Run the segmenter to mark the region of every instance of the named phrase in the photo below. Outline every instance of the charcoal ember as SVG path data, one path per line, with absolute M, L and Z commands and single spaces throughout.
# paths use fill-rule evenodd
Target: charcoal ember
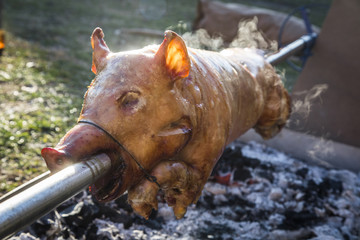
M 333 179 L 336 179 L 342 182 L 344 190 L 350 190 L 350 191 L 355 193 L 356 194 L 360 194 L 360 187 L 359 189 L 360 183 L 360 175 L 357 175 L 347 170 L 330 170 L 328 176 Z
M 220 159 L 223 161 L 227 162 L 243 158 L 242 152 L 240 147 L 235 146 L 234 148 L 228 147 L 225 149 Z M 225 164 L 219 163 L 218 164 L 219 166 L 223 165 Z
M 331 216 L 326 219 L 326 221 L 327 225 L 334 228 L 341 228 L 343 225 L 343 218 L 338 216 Z
M 268 239 L 268 231 L 264 225 L 263 224 L 256 221 L 252 221 L 254 222 L 244 222 L 240 223 L 239 227 L 240 227 L 239 235 L 238 239 Z
M 130 215 L 125 212 L 123 212 L 116 208 L 114 208 L 104 204 L 99 204 L 99 212 L 108 219 L 113 222 L 123 224 L 125 229 L 128 229 L 132 225 L 134 220 L 133 217 L 129 217 L 129 216 Z
M 321 188 L 321 192 L 324 192 L 324 196 L 326 194 L 332 193 L 330 194 L 340 195 L 343 191 L 343 187 L 342 182 L 337 180 L 326 177 L 327 178 L 324 178 L 322 182 L 319 185 L 320 190 Z
M 231 239 L 230 237 L 235 230 L 232 228 L 228 226 L 225 226 L 221 224 L 217 224 L 213 222 L 209 221 L 204 221 L 204 227 L 200 228 L 194 233 L 194 237 L 197 239 L 215 239 L 219 240 L 226 239 L 228 238 L 224 238 L 223 234 L 225 233 L 229 235 L 229 238 L 227 239 Z
M 246 168 L 254 168 L 258 167 L 261 163 L 262 162 L 258 159 L 244 156 L 242 153 L 242 148 L 238 146 L 237 147 L 231 148 L 232 147 L 226 148 L 226 149 L 223 154 L 220 161 L 223 161 L 225 165 L 229 166 L 232 168 L 239 168 L 237 169 Z M 220 166 L 222 165 L 220 162 Z
M 85 200 L 83 199 L 89 198 L 89 193 L 86 191 L 81 191 L 81 192 L 77 194 L 73 197 L 66 201 L 56 208 L 58 212 L 61 212 L 67 208 L 75 205 L 80 201 Z
M 213 209 L 210 213 L 215 217 L 220 215 L 224 216 L 224 218 L 232 220 L 234 220 L 234 221 L 238 219 L 238 216 L 236 212 L 232 209 L 228 207 L 225 207 L 221 208 L 217 208 Z
M 317 198 L 323 199 L 327 198 L 330 194 L 339 195 L 341 194 L 343 190 L 342 183 L 341 181 L 335 180 L 325 177 L 322 182 L 318 184 L 314 180 L 310 179 L 307 183 L 307 187 L 305 189 L 302 187 L 297 188 L 305 191 L 305 196 L 304 198 L 309 202 L 311 202 L 317 205 L 317 206 L 321 206 L 321 201 Z
M 70 231 L 74 234 L 78 236 L 82 236 L 84 234 L 87 227 L 87 224 L 91 222 L 91 219 L 87 219 L 83 217 L 80 213 L 84 204 L 82 203 L 84 202 L 79 202 L 79 203 L 69 207 L 63 211 L 60 215 L 62 218 L 62 220 L 66 222 L 67 227 L 63 229 L 62 234 L 66 236 L 65 237 L 67 240 L 71 234 Z
M 85 227 L 96 217 L 100 210 L 98 206 L 93 203 L 82 201 L 83 202 L 79 202 L 76 204 L 72 205 L 60 212 L 60 215 L 65 222 L 69 225 L 73 225 L 77 227 Z
M 272 227 L 276 227 L 281 224 L 282 224 L 285 218 L 285 216 L 281 214 L 277 213 L 274 213 L 269 216 L 268 222 Z
M 133 210 L 127 200 L 127 194 L 125 194 L 119 197 L 119 198 L 115 200 L 115 202 L 118 208 L 124 209 L 126 211 L 130 213 L 134 211 Z
M 228 201 L 227 204 L 231 206 L 240 206 L 245 207 L 252 208 L 256 207 L 256 204 L 243 198 L 237 195 L 229 194 L 227 196 Z
M 236 168 L 233 174 L 233 180 L 236 181 L 246 181 L 244 180 L 248 179 L 252 177 L 251 171 L 245 168 Z
M 99 237 L 97 233 L 98 232 L 98 228 L 96 224 L 93 222 L 88 228 L 87 232 L 86 233 L 85 239 L 99 239 Z
M 304 179 L 305 179 L 309 171 L 309 169 L 305 167 L 298 169 L 295 173 L 299 176 L 300 176 Z
M 236 147 L 232 148 L 226 148 L 222 156 L 214 168 L 212 175 L 220 175 L 226 173 L 231 173 L 231 181 L 244 181 L 252 177 L 251 169 L 255 168 L 260 165 L 260 160 L 243 156 L 242 152 L 240 147 Z
M 214 195 L 212 194 L 207 193 L 203 193 L 196 204 L 197 209 L 198 208 L 201 208 L 209 210 L 216 208 L 216 205 L 214 203 Z
M 238 159 L 238 163 L 248 167 L 253 169 L 258 167 L 260 165 L 261 161 L 259 159 L 247 157 L 244 156 L 240 159 Z M 241 151 L 241 148 L 237 148 L 237 149 Z
M 38 240 L 39 238 L 35 236 L 30 233 L 25 233 L 23 232 L 14 237 L 9 238 L 12 239 L 28 240 Z
M 226 196 L 222 194 L 218 194 L 214 196 L 214 205 L 217 206 L 223 206 L 228 205 L 228 200 Z
M 282 189 L 277 187 L 276 188 L 272 188 L 270 193 L 269 194 L 269 199 L 273 201 L 278 201 L 283 197 L 284 193 Z
M 260 177 L 264 178 L 268 180 L 272 183 L 273 183 L 274 179 L 274 177 L 272 171 L 266 170 L 258 170 L 257 172 L 256 170 L 256 175 Z
M 300 212 L 304 210 L 305 206 L 305 202 L 301 201 L 299 202 L 297 202 L 295 207 L 294 210 L 296 212 Z M 316 214 L 316 216 L 320 217 L 320 216 Z
M 58 237 L 56 238 L 60 239 L 75 240 L 81 238 L 81 235 L 77 235 L 76 237 L 76 233 L 72 232 L 69 228 L 68 226 L 65 226 L 62 230 Z
M 148 220 L 146 220 L 142 217 L 135 215 L 134 216 L 134 220 L 133 218 L 134 224 L 140 225 L 143 225 L 151 229 L 158 230 L 162 229 L 162 225 L 164 224 L 164 219 L 161 217 L 157 217 L 157 211 L 153 210 L 151 214 L 150 215 Z
M 241 222 L 246 220 L 247 216 L 249 216 L 250 211 L 245 209 L 244 207 L 240 206 L 235 206 L 233 210 L 236 215 L 236 218 L 233 219 L 234 221 Z
M 123 229 L 123 225 L 121 224 L 117 224 L 110 221 L 99 219 L 95 219 L 94 222 L 96 232 L 96 236 L 95 239 L 108 240 L 119 240 L 123 239 L 121 236 L 121 230 Z
M 134 213 L 128 204 L 126 194 L 114 201 L 106 203 L 98 203 L 86 190 L 58 207 L 56 211 L 51 213 L 37 221 L 24 231 L 10 238 L 14 240 L 23 239 L 156 239 L 160 240 L 191 239 L 341 239 L 355 240 L 360 238 L 360 175 L 344 170 L 327 169 L 316 166 L 312 166 L 256 143 L 241 144 L 236 142 L 225 151 L 217 167 L 222 173 L 231 172 L 233 183 L 221 184 L 214 181 L 208 181 L 198 202 L 189 208 L 184 218 L 180 220 L 176 220 L 170 207 L 159 198 L 159 210 L 152 213 L 148 222 Z
M 251 211 L 252 214 L 250 215 L 248 219 L 253 222 L 259 221 L 263 221 L 268 220 L 271 213 L 271 211 L 262 209 L 260 209 L 256 211 L 254 210 Z
M 315 235 L 317 239 L 343 239 L 343 236 L 339 230 L 326 225 L 322 225 L 324 226 L 317 226 L 312 230 L 314 235 Z
M 295 230 L 299 229 L 303 227 L 307 227 L 313 225 L 314 225 L 319 222 L 320 222 L 321 218 L 318 217 L 315 212 L 309 210 L 305 210 L 300 212 L 297 212 L 292 210 L 288 210 L 284 212 L 285 219 L 282 224 L 278 225 L 280 229 Z
M 268 162 L 264 162 L 266 163 L 261 163 L 259 166 L 260 169 L 268 170 L 272 171 L 276 170 L 275 169 L 274 165 Z M 288 170 L 287 168 L 286 170 Z
M 30 232 L 34 233 L 36 235 L 34 236 L 39 236 L 49 238 L 62 232 L 63 227 L 61 222 L 60 217 L 57 211 L 53 211 L 34 222 L 30 227 Z
M 312 230 L 301 228 L 303 229 L 295 230 L 275 230 L 270 233 L 270 239 L 283 240 L 293 240 L 308 239 L 312 239 L 317 236 L 311 231 Z
M 148 237 L 146 233 L 144 231 L 140 230 L 137 230 L 133 231 L 133 232 L 131 236 L 132 236 L 132 239 L 139 240 L 143 240 L 148 239 Z

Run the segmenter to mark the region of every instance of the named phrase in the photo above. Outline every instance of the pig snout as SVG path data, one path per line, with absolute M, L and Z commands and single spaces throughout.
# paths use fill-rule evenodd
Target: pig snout
M 64 151 L 60 151 L 56 149 L 49 147 L 42 149 L 41 154 L 45 161 L 48 168 L 51 172 L 56 172 L 62 169 L 67 166 L 72 164 L 72 162 L 69 157 L 68 157 Z
M 99 200 L 107 200 L 115 198 L 123 192 L 126 186 L 123 181 L 126 165 L 123 156 L 122 158 L 123 153 L 117 144 L 103 132 L 90 125 L 82 124 L 78 124 L 69 131 L 54 148 L 49 147 L 42 149 L 41 154 L 51 172 L 56 172 L 76 162 L 85 161 L 93 156 L 101 153 L 105 153 L 110 157 L 112 164 L 111 173 L 100 179 L 92 186 L 93 192 Z
M 60 141 L 55 148 L 44 148 L 41 153 L 46 162 L 47 166 L 52 172 L 56 172 L 73 163 L 81 161 L 85 159 L 99 153 L 109 153 L 116 151 L 117 147 L 113 141 L 105 134 L 101 131 L 91 126 L 86 125 L 82 124 L 78 124 L 69 131 Z

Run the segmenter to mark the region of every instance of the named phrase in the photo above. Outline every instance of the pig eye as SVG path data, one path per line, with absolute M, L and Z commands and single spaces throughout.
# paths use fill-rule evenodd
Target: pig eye
M 138 104 L 139 100 L 139 97 L 140 93 L 138 92 L 129 91 L 129 92 L 124 93 L 117 101 L 120 103 L 123 108 L 131 108 Z

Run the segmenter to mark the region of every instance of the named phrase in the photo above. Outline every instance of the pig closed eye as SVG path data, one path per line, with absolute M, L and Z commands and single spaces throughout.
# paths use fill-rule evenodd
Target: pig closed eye
M 121 104 L 122 109 L 123 108 L 128 109 L 135 107 L 139 102 L 139 97 L 140 93 L 138 92 L 129 91 L 129 92 L 124 93 L 121 97 L 116 100 Z

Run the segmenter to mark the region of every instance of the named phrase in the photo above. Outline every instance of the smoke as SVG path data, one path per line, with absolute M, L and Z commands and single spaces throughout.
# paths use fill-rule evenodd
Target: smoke
M 322 102 L 321 96 L 328 88 L 328 84 L 319 84 L 314 86 L 309 90 L 298 92 L 293 93 L 293 96 L 296 96 L 295 100 L 293 100 L 292 113 L 293 114 L 299 114 L 302 118 L 306 119 L 308 118 L 311 111 L 311 107 L 314 102 L 318 100 Z
M 332 157 L 334 156 L 335 152 L 334 147 L 334 143 L 331 141 L 329 141 L 322 137 L 320 140 L 314 142 L 314 143 L 311 149 L 307 150 L 307 154 L 310 158 L 311 160 L 320 165 L 326 167 L 333 167 L 327 160 Z
M 184 33 L 182 36 L 187 45 L 187 46 L 198 49 L 204 49 L 214 51 L 219 51 L 225 48 L 224 45 L 223 39 L 220 37 L 211 37 L 207 32 L 205 29 L 200 29 L 193 33 L 189 32 Z
M 256 16 L 251 20 L 246 20 L 239 22 L 238 28 L 237 35 L 230 44 L 226 44 L 220 36 L 211 37 L 205 29 L 199 29 L 193 33 L 187 32 L 182 36 L 188 46 L 193 48 L 210 50 L 215 51 L 220 51 L 228 47 L 232 48 L 236 47 L 241 48 L 252 48 L 259 49 L 263 50 L 267 52 L 273 52 L 277 50 L 277 42 L 273 41 L 267 40 L 263 33 L 257 28 L 258 20 Z
M 293 95 L 292 116 L 291 120 L 288 124 L 297 129 L 301 131 L 305 127 L 304 124 L 307 121 L 312 109 L 313 103 L 322 103 L 322 95 L 328 88 L 328 84 L 319 84 L 314 86 L 309 90 L 298 92 L 294 92 Z M 324 135 L 318 139 L 314 141 L 310 148 L 306 150 L 307 156 L 315 163 L 325 167 L 331 167 L 331 165 L 327 160 L 332 159 L 335 154 L 334 146 L 333 142 L 328 140 L 326 134 L 322 134 Z
M 268 40 L 261 31 L 257 28 L 258 23 L 258 19 L 259 18 L 255 17 L 251 20 L 243 21 L 239 23 L 237 37 L 230 43 L 229 47 L 248 48 L 253 48 L 260 49 L 272 52 L 276 51 L 278 48 L 277 42 Z

